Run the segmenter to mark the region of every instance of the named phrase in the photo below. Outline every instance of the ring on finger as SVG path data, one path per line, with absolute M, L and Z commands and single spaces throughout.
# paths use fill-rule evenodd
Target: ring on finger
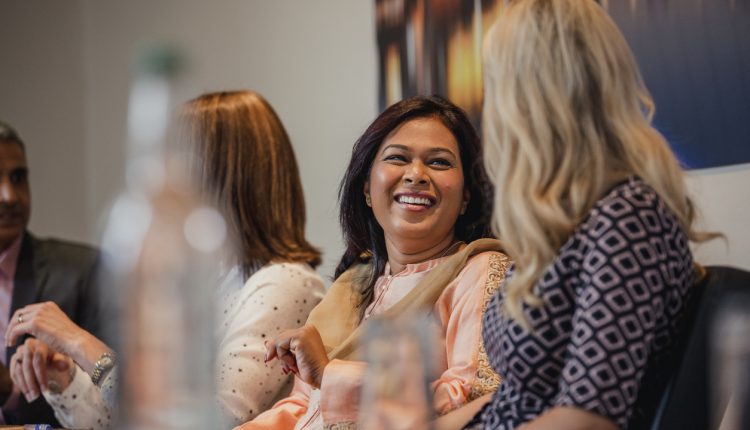
M 21 314 L 19 313 L 17 318 L 17 322 L 20 324 L 22 324 L 24 320 L 23 318 L 23 314 Z

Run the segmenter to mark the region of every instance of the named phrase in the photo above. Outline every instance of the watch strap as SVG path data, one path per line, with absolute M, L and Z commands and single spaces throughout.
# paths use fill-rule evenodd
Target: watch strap
M 114 353 L 108 352 L 104 352 L 99 358 L 95 364 L 91 376 L 91 380 L 95 385 L 99 385 L 103 377 L 107 372 L 113 368 L 116 362 L 116 357 Z

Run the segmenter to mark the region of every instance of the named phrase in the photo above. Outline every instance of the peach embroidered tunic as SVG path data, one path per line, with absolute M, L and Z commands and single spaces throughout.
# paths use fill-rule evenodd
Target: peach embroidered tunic
M 434 407 L 437 414 L 442 415 L 496 389 L 500 379 L 489 367 L 481 340 L 481 320 L 487 302 L 500 285 L 510 261 L 505 255 L 497 252 L 484 252 L 471 257 L 457 277 L 446 286 L 432 309 L 441 336 L 442 348 L 436 348 L 438 355 L 435 359 L 441 374 L 432 384 Z M 356 428 L 360 405 L 360 394 L 366 368 L 365 362 L 334 359 L 326 367 L 319 391 L 296 378 L 292 393 L 252 421 L 240 426 L 239 430 L 266 429 L 295 429 Z M 373 302 L 366 309 L 365 318 L 377 315 L 395 304 L 417 285 L 423 277 L 448 257 L 408 265 L 401 273 L 390 275 L 390 267 L 386 266 L 385 273 L 376 280 Z

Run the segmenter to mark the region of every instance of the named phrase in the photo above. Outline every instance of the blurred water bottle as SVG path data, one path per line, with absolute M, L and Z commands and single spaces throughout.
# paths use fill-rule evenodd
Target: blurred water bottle
M 186 157 L 181 156 L 167 145 L 174 100 L 174 82 L 181 69 L 181 59 L 171 50 L 161 50 L 149 55 L 139 68 L 130 96 L 128 119 L 128 159 L 126 169 L 126 190 L 113 205 L 103 238 L 103 247 L 110 258 L 111 269 L 122 284 L 119 295 L 121 341 L 120 350 L 120 405 L 117 428 L 136 429 L 201 429 L 216 428 L 217 419 L 214 384 L 213 291 L 221 251 L 226 234 L 224 221 L 217 211 L 201 204 L 187 174 Z
M 368 365 L 362 391 L 359 429 L 364 430 L 379 430 L 383 429 L 398 430 L 426 430 L 432 428 L 433 410 L 430 383 L 433 379 L 432 340 L 436 334 L 434 325 L 427 315 L 390 319 L 374 318 L 369 321 L 365 332 L 363 349 Z
M 731 295 L 722 302 L 716 313 L 717 317 L 714 324 L 712 358 L 713 387 L 712 418 L 713 427 L 722 430 L 750 430 L 750 300 L 746 294 Z

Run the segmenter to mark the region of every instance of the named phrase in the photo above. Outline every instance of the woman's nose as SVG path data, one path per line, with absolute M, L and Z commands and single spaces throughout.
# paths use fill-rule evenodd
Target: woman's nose
M 428 183 L 428 176 L 423 164 L 419 163 L 412 163 L 408 168 L 406 173 L 404 176 L 404 181 L 409 184 L 423 185 Z

